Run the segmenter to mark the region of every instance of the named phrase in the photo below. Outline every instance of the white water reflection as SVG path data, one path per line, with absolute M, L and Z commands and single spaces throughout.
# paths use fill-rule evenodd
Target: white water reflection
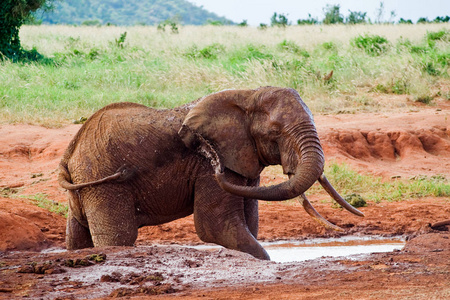
M 339 238 L 329 238 L 309 239 L 302 241 L 289 241 L 267 242 L 261 243 L 270 256 L 272 261 L 279 262 L 295 262 L 309 260 L 324 257 L 345 257 L 348 259 L 358 259 L 357 255 L 374 253 L 379 252 L 391 252 L 397 250 L 401 250 L 405 244 L 405 240 L 401 238 L 386 238 L 375 236 L 367 237 L 348 236 Z M 193 247 L 199 249 L 218 249 L 222 247 L 218 246 L 213 246 L 204 245 Z

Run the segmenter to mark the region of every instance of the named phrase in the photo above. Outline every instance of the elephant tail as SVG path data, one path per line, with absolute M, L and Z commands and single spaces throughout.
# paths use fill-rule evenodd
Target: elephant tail
M 65 165 L 61 164 L 59 166 L 59 171 L 58 181 L 61 187 L 68 190 L 78 190 L 86 187 L 98 185 L 104 183 L 115 181 L 116 182 L 122 182 L 127 180 L 133 176 L 135 172 L 135 169 L 124 165 L 117 170 L 114 174 L 105 177 L 98 180 L 77 184 L 72 183 L 70 174 Z

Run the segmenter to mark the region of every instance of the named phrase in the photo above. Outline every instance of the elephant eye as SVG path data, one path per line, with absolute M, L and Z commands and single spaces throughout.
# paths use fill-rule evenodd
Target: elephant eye
M 280 135 L 281 131 L 281 126 L 277 123 L 272 123 L 269 128 L 269 135 L 273 136 L 277 136 Z

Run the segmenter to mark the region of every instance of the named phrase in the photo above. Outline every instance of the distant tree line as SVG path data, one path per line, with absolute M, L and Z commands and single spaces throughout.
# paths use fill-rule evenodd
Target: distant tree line
M 383 20 L 384 12 L 384 3 L 380 1 L 380 5 L 377 10 L 375 19 L 373 20 L 367 17 L 367 12 L 355 11 L 348 10 L 348 16 L 344 16 L 341 12 L 341 8 L 340 5 L 327 5 L 323 8 L 324 16 L 322 20 L 312 17 L 310 13 L 306 19 L 297 19 L 297 25 L 306 25 L 323 24 L 327 25 L 334 24 L 395 24 L 393 20 L 396 15 L 395 11 L 391 11 L 389 20 Z M 292 23 L 288 18 L 286 14 L 279 14 L 275 12 L 271 18 L 270 26 L 275 27 L 285 27 L 291 25 Z M 418 19 L 416 23 L 445 23 L 450 21 L 450 16 L 439 16 L 432 20 L 423 17 Z M 397 24 L 413 24 L 413 20 L 400 18 Z M 259 27 L 262 29 L 267 28 L 268 24 L 261 23 Z M 244 20 L 245 24 L 241 23 L 237 25 L 243 26 L 247 25 L 246 20 Z

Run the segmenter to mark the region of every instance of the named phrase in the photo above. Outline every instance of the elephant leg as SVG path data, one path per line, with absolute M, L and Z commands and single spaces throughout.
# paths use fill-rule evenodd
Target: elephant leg
M 67 220 L 66 233 L 66 247 L 68 250 L 72 250 L 92 247 L 94 246 L 91 235 L 88 228 L 80 224 L 76 218 L 74 218 L 70 210 L 69 211 Z
M 270 260 L 269 256 L 262 246 L 259 244 L 254 235 L 256 235 L 255 228 L 252 228 L 252 233 L 247 225 L 244 198 L 232 195 L 222 190 L 217 183 L 214 176 L 209 176 L 198 179 L 195 186 L 194 220 L 197 233 L 201 240 L 221 245 L 227 248 L 236 250 L 248 253 L 259 259 Z M 236 184 L 246 184 L 246 179 L 236 174 L 230 173 L 227 179 Z M 252 227 L 254 227 L 254 221 L 252 221 Z
M 85 212 L 93 242 L 95 247 L 108 246 L 132 246 L 137 239 L 138 231 L 138 226 L 136 220 L 135 208 L 132 194 L 123 189 L 117 188 L 115 189 L 110 185 L 105 184 L 100 187 L 92 188 L 83 196 L 85 205 Z

